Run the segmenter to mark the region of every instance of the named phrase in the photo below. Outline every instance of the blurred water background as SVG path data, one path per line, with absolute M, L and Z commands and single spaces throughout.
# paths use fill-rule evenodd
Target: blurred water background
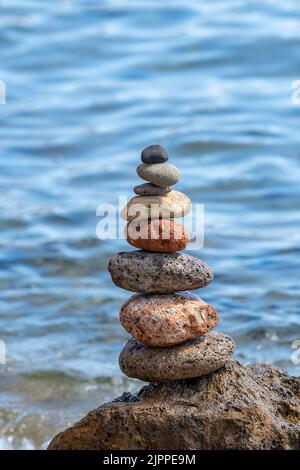
M 300 133 L 299 128 L 300 106 L 291 103 L 292 82 L 300 78 L 300 13 L 298 0 L 209 1 L 63 0 L 9 0 L 0 2 L 1 78 L 7 85 L 7 103 L 0 106 L 0 231 L 0 338 L 7 346 L 7 364 L 0 366 L 0 448 L 41 448 L 57 432 L 78 419 L 91 409 L 127 390 L 135 391 L 142 383 L 126 379 L 118 369 L 118 355 L 127 338 L 118 321 L 118 310 L 130 294 L 113 286 L 106 268 L 113 252 L 130 249 L 124 241 L 100 241 L 96 236 L 96 206 L 102 202 L 115 202 L 119 193 L 131 195 L 131 188 L 139 182 L 135 172 L 141 149 L 152 143 L 160 143 L 168 149 L 172 162 L 181 169 L 182 178 L 177 188 L 206 206 L 205 248 L 193 254 L 204 259 L 215 270 L 215 281 L 200 294 L 220 310 L 221 320 L 217 329 L 230 334 L 236 339 L 238 347 L 235 357 L 245 364 L 264 360 L 299 376 L 300 366 L 292 362 L 292 341 L 300 339 L 299 312 Z

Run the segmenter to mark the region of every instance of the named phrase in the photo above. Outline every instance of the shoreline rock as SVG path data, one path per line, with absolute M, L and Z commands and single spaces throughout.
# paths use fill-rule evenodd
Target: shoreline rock
M 230 449 L 245 450 L 300 450 L 300 378 L 292 377 L 278 369 L 265 364 L 260 364 L 244 367 L 232 359 L 226 366 L 211 374 L 200 378 L 145 386 L 136 394 L 125 393 L 120 397 L 95 409 L 73 426 L 58 434 L 50 443 L 48 450 L 214 450 Z

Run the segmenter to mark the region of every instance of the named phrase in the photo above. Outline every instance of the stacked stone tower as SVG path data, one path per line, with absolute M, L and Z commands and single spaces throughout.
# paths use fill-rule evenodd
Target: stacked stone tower
M 150 382 L 160 382 L 198 377 L 212 372 L 223 366 L 230 359 L 235 347 L 233 340 L 227 335 L 211 332 L 219 319 L 217 310 L 189 291 L 204 287 L 214 278 L 211 269 L 201 260 L 180 251 L 186 247 L 190 239 L 189 234 L 183 225 L 173 219 L 187 215 L 191 209 L 191 200 L 185 195 L 172 189 L 172 185 L 177 183 L 180 175 L 176 167 L 168 163 L 168 154 L 160 145 L 152 145 L 143 150 L 141 156 L 142 162 L 137 169 L 137 174 L 148 182 L 133 188 L 137 196 L 133 197 L 122 211 L 121 216 L 128 221 L 126 232 L 127 242 L 140 250 L 120 253 L 113 256 L 108 266 L 113 281 L 117 286 L 136 293 L 121 307 L 120 320 L 122 325 L 132 337 L 127 343 L 120 355 L 119 361 L 121 369 L 127 376 Z

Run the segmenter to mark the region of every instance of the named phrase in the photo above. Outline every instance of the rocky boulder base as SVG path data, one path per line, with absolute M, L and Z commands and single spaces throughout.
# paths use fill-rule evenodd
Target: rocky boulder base
M 256 450 L 279 449 L 300 449 L 300 379 L 287 376 L 283 371 L 261 364 L 245 367 L 232 360 L 226 366 L 211 374 L 195 379 L 150 385 L 142 388 L 137 395 L 125 393 L 119 398 L 92 411 L 83 419 L 54 438 L 47 449 L 54 450 L 78 450 L 82 449 L 105 450 L 180 450 L 245 449 Z

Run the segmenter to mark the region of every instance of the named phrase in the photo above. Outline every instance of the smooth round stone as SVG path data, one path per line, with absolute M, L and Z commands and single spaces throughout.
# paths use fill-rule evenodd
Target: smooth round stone
M 152 347 L 166 347 L 179 344 L 192 339 L 202 336 L 212 329 L 217 323 L 219 319 L 217 311 L 211 306 L 195 295 L 183 292 L 182 293 L 147 295 L 135 294 L 124 304 L 120 312 L 120 321 L 122 325 L 130 335 L 139 342 Z
M 186 216 L 191 210 L 192 206 L 191 200 L 187 196 L 180 192 L 173 190 L 163 196 L 136 196 L 131 199 L 126 206 L 122 209 L 121 214 L 122 219 L 130 221 L 134 220 L 138 221 L 150 219 L 156 219 L 160 218 L 167 219 Z
M 169 157 L 166 151 L 162 146 L 158 145 L 152 145 L 148 146 L 143 150 L 141 154 L 141 161 L 147 164 L 152 164 L 163 163 L 167 161 Z
M 171 186 L 175 184 L 179 181 L 180 175 L 179 170 L 173 165 L 168 163 L 150 164 L 141 163 L 137 168 L 137 173 L 139 177 L 156 185 L 164 188 Z
M 138 222 L 129 222 L 126 228 L 125 232 L 128 243 L 137 248 L 148 251 L 157 252 L 171 253 L 185 249 L 190 240 L 190 237 L 188 232 L 183 225 L 173 220 L 163 219 L 157 219 L 157 220 Z
M 212 269 L 201 260 L 185 253 L 173 253 L 169 254 L 161 253 L 155 253 L 143 251 L 133 251 L 131 252 L 123 252 L 115 254 L 110 260 L 108 268 L 114 283 L 119 287 L 134 292 L 139 292 L 148 294 L 159 293 L 167 293 L 179 291 L 191 290 L 206 287 L 213 279 Z
M 225 365 L 230 360 L 235 347 L 235 342 L 229 336 L 219 333 L 211 332 L 200 338 L 195 339 L 179 345 L 163 348 L 151 348 L 138 342 L 134 339 L 130 339 L 121 353 L 119 359 L 120 367 L 124 374 L 130 377 L 139 379 L 148 382 L 162 382 L 200 377 L 211 373 Z
M 167 187 L 168 188 L 163 188 L 155 185 L 151 183 L 145 183 L 134 187 L 134 191 L 137 195 L 144 196 L 161 196 L 166 194 L 171 191 L 171 188 Z

